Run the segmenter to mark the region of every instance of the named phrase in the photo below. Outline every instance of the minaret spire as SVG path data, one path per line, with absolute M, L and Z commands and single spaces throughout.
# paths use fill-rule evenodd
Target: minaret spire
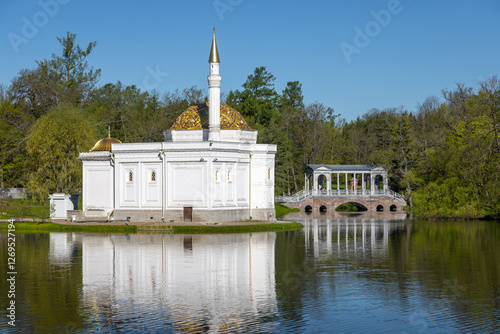
M 220 89 L 221 77 L 219 73 L 220 58 L 219 58 L 215 35 L 215 26 L 213 29 L 213 36 L 209 59 L 209 65 L 210 71 L 208 76 L 209 94 L 209 140 L 218 141 L 220 140 Z
M 215 33 L 215 27 L 213 27 L 213 36 L 211 48 L 209 58 L 209 63 L 220 63 L 220 60 L 217 47 Z

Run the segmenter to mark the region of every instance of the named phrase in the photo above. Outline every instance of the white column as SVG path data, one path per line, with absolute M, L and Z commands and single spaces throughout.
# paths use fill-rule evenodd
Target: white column
M 329 196 L 331 192 L 331 174 L 330 172 L 327 176 L 327 195 Z
M 339 188 L 340 176 L 339 178 L 340 173 L 337 172 L 337 193 L 340 197 L 340 186 Z
M 317 173 L 313 173 L 313 190 L 317 192 L 318 188 L 318 175 L 315 174 Z
M 345 173 L 345 184 L 346 196 L 348 193 L 348 173 Z
M 374 177 L 371 172 L 370 175 L 370 194 L 373 195 L 374 195 L 374 191 L 375 191 L 374 187 L 375 187 Z
M 365 190 L 366 185 L 365 178 L 365 173 L 362 173 L 362 195 L 365 195 L 365 191 L 366 189 Z
M 219 74 L 219 63 L 210 63 L 210 75 L 208 76 L 209 92 L 209 140 L 218 141 L 220 140 L 220 89 L 221 77 Z
M 384 174 L 383 177 L 383 189 L 384 193 L 386 193 L 388 188 L 388 185 L 387 174 Z
M 357 195 L 357 175 L 355 172 L 353 175 L 353 183 L 354 191 L 354 195 Z

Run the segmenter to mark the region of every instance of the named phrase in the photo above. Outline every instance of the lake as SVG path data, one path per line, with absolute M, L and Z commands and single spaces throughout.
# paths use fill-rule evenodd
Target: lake
M 500 222 L 472 221 L 426 221 L 408 220 L 404 214 L 385 214 L 357 215 L 333 213 L 311 216 L 293 213 L 285 219 L 303 222 L 305 226 L 301 231 L 205 235 L 58 233 L 16 235 L 15 327 L 8 325 L 9 283 L 0 286 L 0 333 L 99 333 L 104 332 L 171 333 L 415 333 L 500 332 Z M 0 279 L 4 282 L 9 278 L 7 266 L 7 235 L 3 232 L 0 236 Z

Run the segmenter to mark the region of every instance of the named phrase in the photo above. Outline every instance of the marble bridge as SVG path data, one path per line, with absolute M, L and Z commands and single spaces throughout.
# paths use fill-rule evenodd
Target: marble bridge
M 407 204 L 404 197 L 388 188 L 387 177 L 387 168 L 379 165 L 307 165 L 305 172 L 305 189 L 289 196 L 276 196 L 276 202 L 285 204 L 292 208 L 298 208 L 303 212 L 321 212 L 334 211 L 338 206 L 348 203 L 355 205 L 359 211 L 379 212 L 384 211 L 395 211 L 402 212 Z

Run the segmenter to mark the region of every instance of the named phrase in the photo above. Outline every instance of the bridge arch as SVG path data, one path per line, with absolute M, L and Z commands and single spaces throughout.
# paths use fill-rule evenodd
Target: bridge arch
M 384 210 L 384 209 L 383 205 L 379 205 L 376 207 L 376 211 L 379 212 L 385 211 Z
M 312 207 L 311 205 L 307 205 L 304 210 L 305 210 L 306 213 L 312 213 Z
M 368 208 L 362 204 L 357 202 L 349 201 L 351 202 L 345 202 L 338 205 L 335 209 L 335 211 L 339 211 L 337 209 L 342 206 L 348 204 L 350 204 L 356 207 L 358 212 L 368 211 Z
M 319 212 L 322 213 L 326 213 L 327 211 L 327 207 L 325 205 L 321 205 L 319 209 Z

